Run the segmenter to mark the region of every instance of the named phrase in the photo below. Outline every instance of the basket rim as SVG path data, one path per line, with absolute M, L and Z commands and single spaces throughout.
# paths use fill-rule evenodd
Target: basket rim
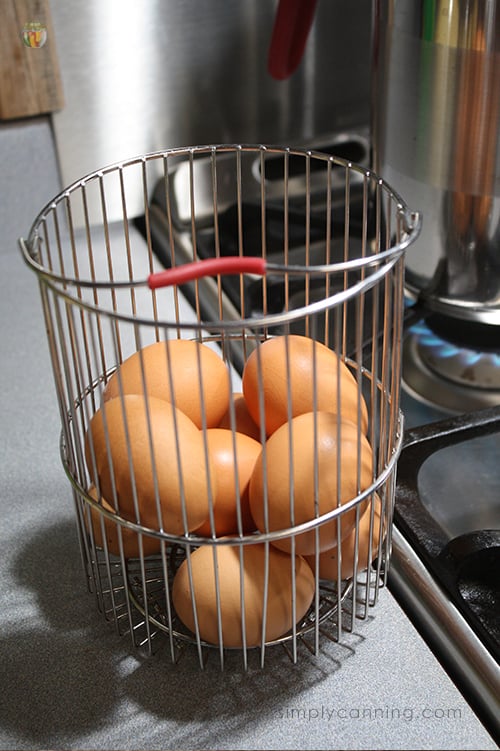
M 400 195 L 381 177 L 373 170 L 338 156 L 306 147 L 272 145 L 260 143 L 250 144 L 219 143 L 162 149 L 114 162 L 93 171 L 64 188 L 42 208 L 30 228 L 27 239 L 20 237 L 18 242 L 24 260 L 43 284 L 59 297 L 92 313 L 102 313 L 116 320 L 138 324 L 201 330 L 225 327 L 240 327 L 255 328 L 292 321 L 307 313 L 324 311 L 346 301 L 364 289 L 370 289 L 385 275 L 420 233 L 421 225 L 421 216 L 419 212 L 411 211 Z M 304 266 L 282 265 L 278 273 L 298 275 L 325 276 L 355 270 L 370 271 L 369 276 L 365 276 L 362 283 L 292 311 L 248 319 L 183 323 L 144 318 L 95 305 L 70 292 L 68 288 L 85 289 L 129 289 L 148 285 L 148 279 L 106 280 L 81 279 L 54 272 L 39 262 L 39 247 L 43 241 L 38 230 L 53 210 L 73 193 L 92 181 L 134 165 L 146 165 L 149 161 L 178 157 L 193 159 L 197 155 L 212 157 L 226 153 L 279 154 L 317 160 L 355 172 L 383 187 L 386 194 L 395 204 L 398 220 L 405 235 L 401 241 L 384 250 L 357 258 L 327 264 Z
M 39 272 L 39 280 L 59 298 L 80 309 L 96 315 L 104 315 L 109 319 L 139 326 L 152 326 L 167 330 L 204 332 L 245 330 L 254 331 L 292 323 L 307 316 L 321 313 L 343 304 L 376 286 L 391 270 L 403 256 L 406 248 L 411 242 L 411 237 L 387 252 L 386 261 L 373 273 L 347 288 L 294 309 L 271 314 L 265 312 L 260 316 L 232 319 L 192 320 L 181 321 L 139 316 L 135 314 L 121 313 L 84 300 L 80 297 L 71 295 L 67 290 L 60 289 L 48 273 Z M 316 267 L 310 267 L 312 274 Z M 296 267 L 289 267 L 290 272 Z M 28 259 L 27 264 L 32 265 Z

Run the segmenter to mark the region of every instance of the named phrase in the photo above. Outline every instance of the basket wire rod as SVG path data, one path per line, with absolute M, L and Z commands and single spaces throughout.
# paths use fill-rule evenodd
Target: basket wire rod
M 316 337 L 317 319 L 314 317 L 313 322 L 312 340 L 313 344 L 312 370 L 313 392 L 312 409 L 313 407 L 313 440 L 314 474 L 313 478 L 314 486 L 314 495 L 315 501 L 314 506 L 315 516 L 320 516 L 319 499 L 319 460 L 318 433 L 318 371 Z M 314 635 L 316 652 L 319 652 L 319 575 L 315 580 L 314 604 L 315 612 L 315 633 Z M 315 565 L 319 569 L 320 535 L 320 529 L 317 525 L 314 532 L 315 544 Z M 296 538 L 292 538 L 294 545 Z
M 370 506 L 368 512 L 370 516 L 369 520 L 368 541 L 368 548 L 367 555 L 363 562 L 368 577 L 373 568 L 372 559 L 377 556 L 375 581 L 376 585 L 379 580 L 382 567 L 381 552 L 381 545 L 385 524 L 383 510 L 382 506 L 386 491 L 386 487 L 381 487 L 379 495 L 380 503 L 376 505 L 374 494 L 370 500 Z M 365 595 L 363 617 L 367 617 L 370 604 L 370 588 L 367 584 Z M 380 512 L 379 525 L 380 523 L 378 539 L 375 542 L 376 553 L 374 550 L 374 540 L 375 528 L 376 510 Z
M 149 191 L 148 189 L 149 185 L 147 170 L 148 159 L 143 158 L 141 164 L 142 188 L 144 215 L 144 221 L 147 247 L 148 251 L 148 264 L 150 273 L 152 273 L 154 268 L 153 261 L 154 256 L 151 235 L 151 225 Z M 153 314 L 153 320 L 158 322 L 158 307 L 155 293 L 152 298 Z M 125 186 L 123 183 L 122 188 L 123 203 L 125 214 L 124 218 L 128 228 L 128 215 L 126 210 L 125 197 Z M 159 331 L 155 328 L 156 338 L 158 341 L 159 335 Z M 119 173 L 123 176 L 123 168 Z M 129 276 L 133 279 L 133 271 Z
M 240 573 L 239 581 L 240 595 L 241 621 L 242 621 L 241 631 L 242 639 L 242 651 L 243 667 L 245 671 L 248 669 L 248 646 L 246 623 L 246 611 L 245 588 L 244 573 L 245 569 L 244 562 L 244 548 L 243 544 L 238 546 Z
M 218 178 L 216 154 L 215 149 L 211 155 L 211 161 L 212 167 L 211 171 L 212 183 L 212 195 L 214 223 L 214 250 L 216 258 L 221 258 L 220 234 L 219 221 Z M 216 277 L 217 293 L 217 301 L 219 318 L 222 322 L 224 318 L 223 292 L 222 281 L 222 275 L 218 273 Z M 224 327 L 221 327 L 219 332 L 220 342 L 219 342 L 222 352 L 226 352 L 226 332 Z M 241 301 L 244 297 L 244 293 L 242 293 Z M 240 285 L 241 283 L 241 274 L 240 276 Z
M 83 210 L 87 252 L 91 279 L 95 282 L 96 278 L 93 247 L 92 240 L 92 234 L 90 230 L 90 222 L 86 186 L 83 184 L 81 193 Z M 100 362 L 100 373 L 107 373 L 107 367 L 100 315 L 96 314 L 95 318 L 97 326 L 99 345 L 99 351 L 100 355 L 99 359 L 96 358 L 95 362 Z M 97 287 L 93 286 L 92 293 L 95 307 L 98 308 L 99 302 L 99 293 Z
M 176 455 L 180 484 L 181 507 L 184 530 L 184 534 L 188 535 L 190 531 L 187 515 L 187 505 L 185 499 L 184 474 L 182 470 L 182 461 L 177 424 L 177 414 L 175 410 L 173 412 L 173 425 L 175 436 Z M 206 407 L 205 394 L 201 361 L 201 351 L 198 347 L 196 351 L 197 361 L 197 367 L 199 376 L 198 383 L 201 416 L 202 420 L 201 425 L 202 434 L 206 437 L 207 424 L 206 421 Z M 204 443 L 204 450 L 205 472 L 207 480 L 208 500 L 209 511 L 213 511 L 214 504 L 212 478 L 210 467 L 210 460 L 207 442 L 205 438 Z M 172 357 L 169 352 L 170 344 L 170 340 L 166 339 L 167 364 L 167 369 L 170 387 L 171 404 L 176 405 L 176 400 L 174 386 L 174 379 L 172 365 Z
M 391 433 L 390 440 L 392 445 L 394 441 L 394 431 L 397 426 L 400 401 L 402 368 L 403 316 L 404 318 L 404 260 L 402 259 L 396 266 L 394 272 L 393 304 L 396 310 L 395 319 L 393 345 L 393 355 L 395 362 L 395 366 L 393 370 L 392 391 L 394 397 L 392 402 L 391 429 Z M 401 230 L 399 216 L 397 219 L 398 229 L 399 233 Z
M 262 251 L 261 256 L 265 263 L 267 260 L 267 243 L 266 220 L 266 204 L 265 179 L 261 179 L 260 186 L 260 198 L 261 232 L 261 247 Z M 266 276 L 262 277 L 262 297 L 263 317 L 266 318 L 268 311 L 268 299 L 267 295 L 268 291 Z M 264 151 L 260 150 L 260 175 L 265 177 L 266 172 L 265 169 Z M 264 336 L 266 336 L 266 329 L 264 329 Z
M 109 595 L 111 611 L 114 615 L 115 627 L 120 634 L 121 621 L 118 615 L 123 606 L 118 603 L 116 599 L 118 592 L 113 584 L 113 576 L 105 526 L 105 518 L 100 514 L 100 523 L 104 557 L 104 565 L 109 586 Z M 131 610 L 126 595 L 127 588 L 124 585 L 120 593 L 125 594 L 126 600 L 125 613 L 120 614 L 121 618 L 128 615 L 129 630 L 132 632 L 133 626 L 133 622 Z M 121 532 L 121 527 L 118 532 L 119 550 L 119 554 L 122 577 L 122 581 L 125 581 L 124 573 L 125 571 L 125 560 L 123 550 Z M 96 556 L 94 560 L 97 560 L 97 551 L 95 545 L 91 519 L 89 519 L 89 530 L 92 530 L 92 548 Z M 101 582 L 102 578 L 100 567 L 98 567 L 98 577 Z
M 261 632 L 260 655 L 260 665 L 262 669 L 265 663 L 266 641 L 267 620 L 268 614 L 269 577 L 270 569 L 269 553 L 270 547 L 270 542 L 266 541 L 264 549 L 264 583 L 262 595 L 262 621 Z
M 291 547 L 290 563 L 291 571 L 291 596 L 292 638 L 292 644 L 293 664 L 296 664 L 298 659 L 297 644 L 297 604 L 296 589 L 297 585 L 296 568 L 297 563 L 296 550 L 296 539 L 293 535 L 290 541 Z
M 306 237 L 305 246 L 305 250 L 306 266 L 310 267 L 310 243 L 311 221 L 311 180 L 310 153 L 308 153 L 306 157 L 305 166 L 306 199 L 305 232 Z M 309 307 L 310 301 L 310 276 L 308 272 L 305 276 L 305 305 Z M 305 332 L 306 336 L 310 336 L 310 316 L 306 316 L 305 321 Z
M 287 267 L 289 260 L 289 152 L 285 151 L 283 158 L 283 168 L 284 174 L 283 183 L 283 212 L 284 216 L 283 221 L 283 253 L 284 263 Z M 289 274 L 285 272 L 283 281 L 284 287 L 284 310 L 289 311 Z
M 362 416 L 361 403 L 363 398 L 362 393 L 362 350 L 364 311 L 365 296 L 362 292 L 355 300 L 355 309 L 354 316 L 355 324 L 356 377 L 357 389 L 356 422 L 357 426 L 356 445 L 357 467 L 357 494 L 361 489 L 361 467 L 362 445 Z M 355 529 L 354 533 L 355 537 L 354 550 L 353 593 L 352 591 L 353 602 L 356 602 L 357 596 L 357 573 L 360 511 L 360 507 L 358 503 L 355 510 Z M 349 631 L 353 629 L 355 614 L 353 609 L 350 615 Z M 363 282 L 363 270 L 362 269 L 361 280 Z
M 88 327 L 86 320 L 89 314 L 84 309 L 75 307 L 66 302 L 66 315 L 68 327 L 68 337 L 70 345 L 73 367 L 72 371 L 75 379 L 75 393 L 69 393 L 69 399 L 72 403 L 76 404 L 80 394 L 83 392 L 83 384 L 92 382 L 92 362 L 90 354 Z M 87 400 L 83 399 L 83 409 L 76 410 L 74 426 L 77 424 L 75 420 L 80 419 L 83 433 L 89 420 Z M 79 470 L 79 476 L 83 478 L 85 474 L 85 462 L 80 442 L 76 440 L 75 444 L 79 450 L 77 458 Z M 78 315 L 80 327 L 80 336 L 78 336 L 78 328 L 75 323 L 75 314 Z M 68 222 L 72 225 L 71 215 L 69 212 Z M 93 390 L 90 391 L 94 408 Z M 83 353 L 80 345 L 83 344 Z
M 381 387 L 383 396 L 389 393 L 391 375 L 390 340 L 389 342 L 390 333 L 388 328 L 392 323 L 392 312 L 390 304 L 390 294 L 391 288 L 389 279 L 385 279 L 383 287 L 384 299 L 383 307 L 384 313 L 384 338 L 381 357 L 381 364 L 382 368 L 381 379 Z M 391 409 L 387 406 L 387 402 L 386 398 L 381 398 L 380 421 L 380 445 L 378 467 L 378 473 L 389 464 L 390 458 L 391 446 L 389 445 L 390 435 L 390 429 Z
M 200 668 L 204 670 L 204 659 L 199 624 L 198 612 L 196 604 L 196 596 L 192 569 L 191 552 L 191 545 L 186 545 L 186 562 L 190 594 L 191 604 L 193 615 L 194 634 L 199 661 Z
M 107 215 L 106 194 L 103 176 L 101 173 L 98 178 L 98 183 L 100 195 L 100 201 L 102 220 L 102 225 L 106 256 L 108 276 L 111 288 L 112 310 L 116 312 L 117 308 L 115 288 L 115 284 L 109 228 Z
M 292 402 L 292 391 L 291 387 L 292 379 L 292 371 L 290 359 L 290 348 L 288 335 L 284 339 L 285 347 L 285 353 L 287 393 L 287 416 L 288 438 L 288 454 L 289 480 L 289 513 L 290 527 L 295 527 L 295 477 L 294 454 L 294 440 Z M 292 655 L 292 660 L 295 664 L 296 658 L 296 645 L 295 630 L 293 632 Z M 292 590 L 292 613 L 295 618 L 295 601 L 293 587 Z M 293 556 L 295 549 L 295 536 L 292 536 L 290 541 Z M 315 358 L 315 346 L 313 341 L 313 362 Z M 313 389 L 315 388 L 314 379 L 313 381 Z M 314 458 L 316 461 L 316 453 L 314 453 Z M 315 503 L 318 497 L 315 496 Z
M 140 515 L 135 474 L 130 447 L 130 435 L 124 401 L 124 397 L 120 369 L 116 369 L 119 386 L 117 399 L 119 399 L 121 417 L 127 450 L 127 462 L 131 485 L 131 493 L 136 523 L 140 523 Z M 112 441 L 110 428 L 107 415 L 107 411 L 104 407 L 101 413 L 102 417 L 106 456 L 109 472 L 112 498 L 106 500 L 113 505 L 117 513 L 122 514 L 120 507 L 118 489 L 116 485 L 116 476 L 112 450 Z M 95 449 L 92 432 L 89 430 L 89 446 L 91 451 L 93 472 L 95 481 L 99 479 Z M 110 321 L 110 333 L 114 348 L 117 361 L 120 355 L 120 351 L 118 338 L 119 334 L 112 321 Z
M 394 509 L 394 504 L 396 477 L 396 470 L 387 481 L 385 488 L 386 492 L 384 497 L 385 505 L 385 516 L 381 518 L 381 522 L 383 518 L 386 532 L 385 543 L 386 548 L 384 557 L 382 554 L 382 528 L 381 528 L 378 554 L 379 556 L 377 569 L 378 581 L 381 573 L 383 577 L 382 584 L 386 587 L 389 569 L 390 553 L 392 545 L 392 524 L 389 524 L 392 520 Z M 375 590 L 375 596 L 376 598 L 379 590 Z M 384 563 L 382 571 L 382 563 Z
M 186 500 L 186 494 L 184 480 L 184 474 L 182 470 L 182 459 L 178 427 L 178 416 L 175 408 L 172 412 L 172 425 L 175 438 L 175 454 L 178 476 L 181 505 L 181 516 L 185 535 L 187 535 L 189 525 L 187 515 Z M 161 531 L 164 529 L 163 524 L 162 511 L 157 476 L 156 458 L 154 454 L 154 447 L 151 428 L 149 406 L 146 407 L 148 422 L 149 444 L 152 462 L 152 469 L 155 479 L 155 499 L 159 526 Z M 172 366 L 172 357 L 170 353 L 170 340 L 166 339 L 165 353 L 171 404 L 175 405 L 176 401 L 173 371 Z M 203 424 L 205 428 L 205 413 L 203 397 L 203 389 L 201 385 L 201 405 Z M 146 382 L 144 366 L 144 362 L 142 358 L 141 363 L 143 382 L 143 388 L 146 389 Z M 198 351 L 197 364 L 201 382 L 201 375 L 200 354 Z M 205 446 L 205 459 L 207 472 L 208 474 L 208 454 Z M 207 478 L 210 494 L 211 488 L 211 479 L 209 473 Z
M 195 191 L 194 162 L 194 150 L 189 150 L 189 191 L 191 227 L 191 243 L 193 256 L 191 261 L 196 262 L 197 241 L 196 220 Z M 199 284 L 197 278 L 195 281 L 195 306 L 196 318 L 199 322 L 202 318 L 199 293 Z
M 160 503 L 154 446 L 149 407 L 149 395 L 147 394 L 143 352 L 140 330 L 134 327 L 135 339 L 139 346 L 138 350 L 141 376 L 141 382 L 145 403 L 146 422 L 153 480 L 155 503 L 159 529 L 162 530 Z M 120 369 L 116 373 L 119 385 L 119 397 L 121 401 L 122 413 L 126 442 L 130 475 L 132 479 L 135 512 L 137 521 L 140 520 L 139 502 L 135 471 L 133 467 L 133 459 L 131 451 L 131 438 L 125 406 L 123 386 Z M 139 546 L 139 558 L 145 615 L 145 621 L 146 639 L 149 651 L 151 651 L 151 623 L 149 617 L 149 607 L 147 594 L 146 575 L 142 534 L 138 534 Z M 126 563 L 121 542 L 121 527 L 120 530 L 120 557 L 125 581 L 126 579 Z M 130 607 L 127 587 L 127 607 Z
M 342 634 L 341 603 L 341 594 L 339 584 L 341 580 L 341 555 L 342 521 L 339 514 L 336 525 L 338 558 L 337 571 L 336 606 L 338 615 L 336 623 L 337 639 L 339 642 Z M 337 509 L 341 504 L 342 472 L 342 457 L 341 452 L 342 436 L 341 423 L 339 419 L 337 428 L 336 463 L 337 470 L 336 481 L 336 489 Z M 339 315 L 336 316 L 335 325 L 335 337 L 336 347 L 339 347 L 341 340 L 343 345 L 345 309 L 343 309 L 341 316 L 339 308 Z M 336 370 L 336 403 L 341 405 L 341 380 L 340 373 L 341 359 L 337 357 Z
M 148 190 L 147 165 L 147 160 L 143 157 L 141 165 L 142 174 L 143 196 L 144 217 L 145 223 L 146 236 L 148 256 L 148 263 L 150 271 L 150 275 L 153 271 L 153 253 L 151 236 L 150 205 Z M 152 300 L 153 321 L 157 322 L 159 318 L 158 313 L 157 297 L 156 292 L 153 291 Z M 159 331 L 156 325 L 155 330 L 156 339 L 159 340 Z
M 160 551 L 163 575 L 165 598 L 166 616 L 167 620 L 168 636 L 171 659 L 174 664 L 176 661 L 176 648 L 173 633 L 173 615 L 170 589 L 169 585 L 169 577 L 167 557 L 167 543 L 162 539 Z
M 386 585 L 389 571 L 392 548 L 393 526 L 391 522 L 394 514 L 395 500 L 397 474 L 395 469 L 391 476 L 390 481 L 389 488 L 386 500 L 387 509 L 388 509 L 386 516 L 387 525 L 387 529 L 385 541 L 385 555 L 384 578 L 384 585 Z M 401 414 L 400 429 L 401 439 L 403 435 L 403 417 Z M 400 445 L 399 438 L 398 438 L 398 442 Z
M 72 215 L 71 200 L 71 196 L 67 195 L 62 205 L 65 207 L 65 214 L 66 224 L 68 228 L 69 236 L 69 242 L 71 249 L 71 258 L 73 265 L 73 276 L 77 279 L 81 277 L 79 269 L 78 256 L 76 246 L 74 231 L 74 227 Z M 81 289 L 78 285 L 77 290 L 77 294 L 80 299 L 81 297 Z
M 144 622 L 144 626 L 146 633 L 146 637 L 143 643 L 147 643 L 147 651 L 149 655 L 152 653 L 151 640 L 151 625 L 152 625 L 149 612 L 150 610 L 149 599 L 147 595 L 146 570 L 142 544 L 142 537 L 140 534 L 139 539 L 139 559 L 141 579 L 141 584 L 144 607 L 145 615 Z M 123 555 L 123 551 L 121 548 L 120 553 L 121 562 L 124 568 L 124 572 L 126 575 L 126 564 Z
M 392 283 L 391 274 L 388 274 L 385 278 L 382 283 L 384 299 L 383 303 L 384 313 L 383 321 L 384 331 L 382 347 L 382 372 L 381 377 L 383 394 L 389 394 L 392 368 L 391 353 L 391 331 L 393 324 L 393 312 L 391 303 Z M 382 399 L 381 404 L 381 427 L 380 434 L 379 471 L 387 462 L 389 458 L 388 453 L 391 449 L 389 443 L 391 411 L 390 407 L 387 403 L 387 399 Z
M 163 155 L 163 180 L 165 199 L 165 203 L 164 208 L 167 219 L 168 237 L 168 244 L 170 252 L 170 261 L 172 268 L 176 268 L 176 244 L 173 226 L 171 198 L 171 183 L 169 167 L 169 159 L 168 155 Z M 176 284 L 173 289 L 174 316 L 177 324 L 180 319 L 179 289 Z M 176 332 L 178 339 L 182 333 L 178 327 Z
M 122 210 L 122 219 L 128 274 L 129 280 L 132 280 L 134 275 L 132 261 L 132 255 L 130 241 L 130 236 L 126 197 L 123 171 L 121 168 L 119 172 L 120 190 L 120 194 Z M 131 285 L 129 290 L 132 314 L 135 316 L 137 312 L 136 297 L 135 288 Z M 136 337 L 136 348 L 140 345 Z M 155 293 L 152 294 L 153 299 L 155 302 L 156 297 Z M 147 223 L 149 220 L 149 215 L 146 221 Z M 137 328 L 134 333 L 137 333 Z
M 67 282 L 65 281 L 67 276 L 64 260 L 64 256 L 62 247 L 60 225 L 59 218 L 59 214 L 56 209 L 52 214 L 54 229 L 54 233 L 56 245 L 57 255 L 61 277 L 63 284 L 63 289 L 66 289 Z M 76 283 L 78 286 L 78 278 L 76 278 Z
M 236 198 L 237 220 L 238 257 L 244 257 L 243 228 L 243 216 L 242 205 L 243 201 L 242 192 L 242 175 L 241 150 L 236 150 Z M 240 275 L 239 282 L 239 289 L 240 309 L 241 317 L 245 319 L 245 308 L 246 304 L 244 290 L 245 292 L 243 275 Z
M 64 380 L 60 361 L 58 357 L 56 332 L 57 328 L 55 320 L 55 309 L 56 305 L 54 296 L 44 283 L 43 279 L 39 279 L 39 285 L 41 297 L 43 315 L 48 338 L 50 358 L 53 376 L 56 387 L 57 400 L 62 428 L 67 443 L 70 439 L 70 435 L 66 407 L 63 400 L 64 388 Z
M 369 366 L 370 372 L 373 374 L 370 383 L 370 403 L 371 407 L 369 420 L 368 435 L 371 446 L 377 448 L 378 437 L 376 428 L 379 424 L 380 416 L 380 404 L 379 391 L 377 385 L 379 379 L 380 359 L 380 347 L 378 346 L 380 335 L 380 318 L 381 314 L 380 297 L 380 290 L 378 286 L 372 287 L 371 324 L 371 354 Z M 380 221 L 379 214 L 379 204 L 376 200 L 376 221 L 378 225 Z
M 357 364 L 356 371 L 358 390 L 357 421 L 358 426 L 361 425 L 362 377 L 363 355 L 363 333 L 366 301 L 364 292 L 355 299 L 356 312 L 354 317 L 357 322 L 356 331 L 356 343 L 355 347 Z M 354 548 L 353 559 L 353 590 L 352 595 L 354 603 L 357 599 L 357 590 L 359 555 L 359 528 L 361 516 L 361 508 L 358 504 L 355 510 Z M 362 257 L 366 257 L 368 250 L 368 183 L 366 173 L 363 178 L 362 238 Z M 354 607 L 350 613 L 349 631 L 353 631 L 355 616 Z M 358 430 L 358 457 L 361 453 L 361 431 Z M 366 270 L 363 266 L 360 271 L 360 281 L 365 280 Z M 377 341 L 378 332 L 374 330 L 371 342 Z M 373 510 L 373 494 L 369 500 L 371 510 Z M 372 437 L 371 446 L 375 445 Z
M 350 171 L 347 165 L 345 169 L 344 190 L 344 218 L 343 241 L 343 259 L 344 263 L 349 262 L 349 245 L 350 223 Z M 347 299 L 343 304 L 343 320 L 342 343 L 342 352 L 346 353 L 347 325 Z M 346 291 L 349 287 L 349 281 L 348 268 L 344 269 L 343 287 Z
M 353 585 L 352 590 L 352 596 L 353 602 L 356 602 L 358 598 L 358 581 L 359 559 L 360 520 L 362 515 L 360 505 L 358 504 L 355 509 L 354 545 L 353 558 L 353 566 L 352 581 Z M 349 614 L 349 618 L 347 630 L 351 633 L 354 629 L 356 614 L 353 607 Z M 369 509 L 364 509 L 362 514 L 368 513 L 372 513 L 374 504 L 373 499 L 373 494 L 368 498 Z M 369 563 L 366 570 L 369 571 Z M 368 586 L 365 591 L 368 592 Z
M 387 439 L 386 458 L 388 459 L 392 450 L 394 427 L 393 422 L 396 418 L 396 414 L 399 407 L 399 393 L 396 383 L 400 375 L 400 362 L 398 356 L 398 352 L 399 348 L 398 344 L 400 317 L 400 312 L 397 308 L 396 299 L 394 293 L 394 287 L 398 285 L 398 269 L 397 266 L 389 276 L 387 282 L 389 287 L 388 294 L 390 293 L 391 329 L 388 333 L 388 349 L 390 349 L 389 357 L 391 365 L 388 375 L 387 393 L 392 395 L 388 401 Z
M 221 258 L 220 243 L 219 212 L 218 209 L 218 185 L 216 152 L 213 150 L 210 156 L 211 170 L 212 200 L 213 219 L 214 239 L 214 253 L 216 258 Z M 217 297 L 219 317 L 222 321 L 223 318 L 222 289 L 222 280 L 221 275 L 217 275 L 216 279 L 217 291 Z M 223 338 L 223 331 L 221 334 Z
M 46 218 L 41 225 L 40 232 L 37 236 L 36 249 L 33 249 L 33 252 L 37 253 L 41 261 L 44 255 L 46 259 L 46 267 L 51 271 L 53 271 L 52 246 L 51 240 L 50 240 L 48 224 Z M 46 249 L 43 255 L 42 253 L 42 248 Z
M 55 308 L 56 325 L 59 343 L 63 369 L 63 380 L 69 408 L 68 413 L 68 419 L 64 421 L 68 431 L 67 438 L 67 445 L 70 447 L 75 445 L 75 441 L 71 440 L 72 428 L 75 429 L 79 422 L 80 416 L 76 410 L 76 398 L 73 390 L 72 371 L 79 384 L 79 374 L 76 366 L 76 362 L 74 344 L 74 331 L 72 327 L 72 310 L 70 305 L 65 301 L 61 299 L 61 305 L 64 309 L 65 316 L 61 313 L 60 306 L 56 303 Z M 76 445 L 77 456 L 73 451 L 69 451 L 68 458 L 72 472 L 81 476 L 83 471 L 83 459 L 78 449 L 79 445 L 77 440 Z M 66 345 L 64 330 L 63 317 L 66 324 L 70 341 L 70 347 L 73 351 L 73 372 L 71 368 L 71 356 Z
M 328 161 L 327 166 L 326 209 L 326 226 L 325 249 L 325 261 L 328 266 L 331 262 L 332 230 L 332 208 L 333 176 L 332 163 Z M 324 343 L 327 344 L 329 340 L 330 322 L 331 317 L 329 309 L 324 311 Z M 325 296 L 327 299 L 330 295 L 330 275 L 325 275 Z
M 97 564 L 97 554 L 92 523 L 90 505 L 83 502 L 83 496 L 79 493 L 80 504 L 84 504 L 87 514 L 87 529 L 89 533 L 91 541 L 90 548 L 90 561 L 93 568 L 94 575 L 94 579 L 96 583 L 96 596 L 104 590 L 102 583 L 100 567 Z M 96 345 L 93 327 L 89 325 L 90 341 L 90 347 L 94 357 L 94 361 L 98 362 L 96 355 Z M 100 488 L 97 473 L 94 468 L 93 474 L 96 479 L 95 487 L 98 497 L 100 497 Z M 106 556 L 108 581 L 112 582 L 112 576 L 110 567 Z M 95 466 L 96 462 L 92 443 L 90 443 L 92 462 Z M 103 519 L 101 521 L 101 531 L 103 536 L 103 540 L 105 540 Z M 80 402 L 84 410 L 86 409 L 86 400 L 82 399 Z M 95 404 L 94 394 L 94 390 L 92 390 L 92 400 Z M 114 588 L 110 587 L 112 598 Z M 105 609 L 104 600 L 102 603 L 103 610 Z M 69 465 L 66 470 L 71 473 Z M 88 547 L 86 543 L 86 549 L 88 552 Z M 84 535 L 85 539 L 88 535 Z
M 102 596 L 102 587 L 98 585 L 96 579 L 95 563 L 97 555 L 93 531 L 91 524 L 90 508 L 87 504 L 83 503 L 81 497 L 74 487 L 72 491 L 74 506 L 76 510 L 77 520 L 78 541 L 81 559 L 83 565 L 88 591 L 94 595 L 98 609 L 101 610 L 100 603 Z M 90 530 L 90 535 L 86 534 L 86 529 Z M 64 449 L 61 441 L 61 451 L 65 450 Z
M 288 462 L 290 478 L 289 499 L 289 507 L 290 527 L 295 527 L 295 476 L 294 453 L 294 440 L 292 402 L 292 391 L 291 387 L 292 379 L 292 371 L 290 359 L 290 348 L 288 335 L 285 338 L 285 349 L 286 371 L 287 395 L 288 441 L 288 449 L 289 451 Z M 292 589 L 291 593 L 292 619 L 292 648 L 293 662 L 295 663 L 297 658 L 296 641 L 296 626 L 295 622 L 296 606 L 295 592 L 294 588 L 295 582 L 294 573 L 292 570 Z M 291 550 L 291 555 L 295 556 L 296 539 L 293 535 L 290 540 Z M 313 341 L 313 369 L 314 369 L 315 351 L 315 344 Z M 313 371 L 313 391 L 316 386 L 314 379 L 314 370 Z M 314 451 L 315 465 L 317 456 Z M 317 501 L 317 493 L 315 496 L 315 505 Z

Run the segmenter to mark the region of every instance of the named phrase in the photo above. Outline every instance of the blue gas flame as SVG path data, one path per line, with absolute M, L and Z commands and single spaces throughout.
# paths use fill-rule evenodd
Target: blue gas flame
M 484 362 L 488 362 L 494 367 L 500 367 L 500 353 L 486 352 L 478 350 L 461 347 L 444 340 L 429 329 L 430 328 L 422 321 L 411 327 L 410 331 L 417 336 L 420 343 L 424 346 L 433 350 L 433 353 L 436 357 L 445 358 L 459 357 L 465 366 L 472 366 L 476 364 L 480 361 Z

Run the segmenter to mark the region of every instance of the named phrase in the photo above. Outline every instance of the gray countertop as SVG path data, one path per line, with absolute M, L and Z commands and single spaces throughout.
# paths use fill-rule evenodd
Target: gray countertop
M 0 128 L 0 151 L 8 173 L 1 178 L 2 202 L 1 212 L 2 240 L 0 257 L 1 371 L 0 405 L 2 430 L 0 477 L 2 499 L 0 590 L 2 693 L 0 700 L 0 748 L 7 749 L 51 748 L 56 749 L 225 749 L 363 749 L 490 749 L 496 746 L 387 589 L 366 621 L 358 623 L 342 645 L 325 640 L 318 657 L 301 651 L 298 664 L 293 666 L 283 650 L 269 652 L 263 671 L 251 658 L 247 674 L 236 654 L 230 656 L 222 673 L 214 657 L 201 672 L 196 653 L 188 650 L 176 666 L 171 663 L 166 643 L 152 658 L 144 659 L 99 615 L 93 596 L 86 591 L 79 555 L 70 488 L 59 459 L 59 419 L 36 279 L 23 263 L 16 245 L 16 236 L 27 233 L 36 212 L 57 190 L 49 126 L 43 119 L 25 127 Z

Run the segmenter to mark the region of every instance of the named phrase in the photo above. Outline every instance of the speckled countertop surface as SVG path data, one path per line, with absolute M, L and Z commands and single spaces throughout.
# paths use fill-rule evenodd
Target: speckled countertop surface
M 341 645 L 326 641 L 317 657 L 301 651 L 298 665 L 292 665 L 283 650 L 269 652 L 264 671 L 252 659 L 245 675 L 238 655 L 230 655 L 223 673 L 214 657 L 201 672 L 196 653 L 186 652 L 178 665 L 172 665 L 166 645 L 151 658 L 142 660 L 98 613 L 93 596 L 86 591 L 80 563 L 70 490 L 59 459 L 59 421 L 36 279 L 24 265 L 16 246 L 16 237 L 27 232 L 36 212 L 58 191 L 54 152 L 47 120 L 0 127 L 0 152 L 2 160 L 0 223 L 2 227 L 0 260 L 1 360 L 0 408 L 2 431 L 0 474 L 2 521 L 1 526 L 0 596 L 2 687 L 0 702 L 0 748 L 5 749 L 246 749 L 402 749 L 497 748 L 388 591 L 382 591 L 379 604 Z

